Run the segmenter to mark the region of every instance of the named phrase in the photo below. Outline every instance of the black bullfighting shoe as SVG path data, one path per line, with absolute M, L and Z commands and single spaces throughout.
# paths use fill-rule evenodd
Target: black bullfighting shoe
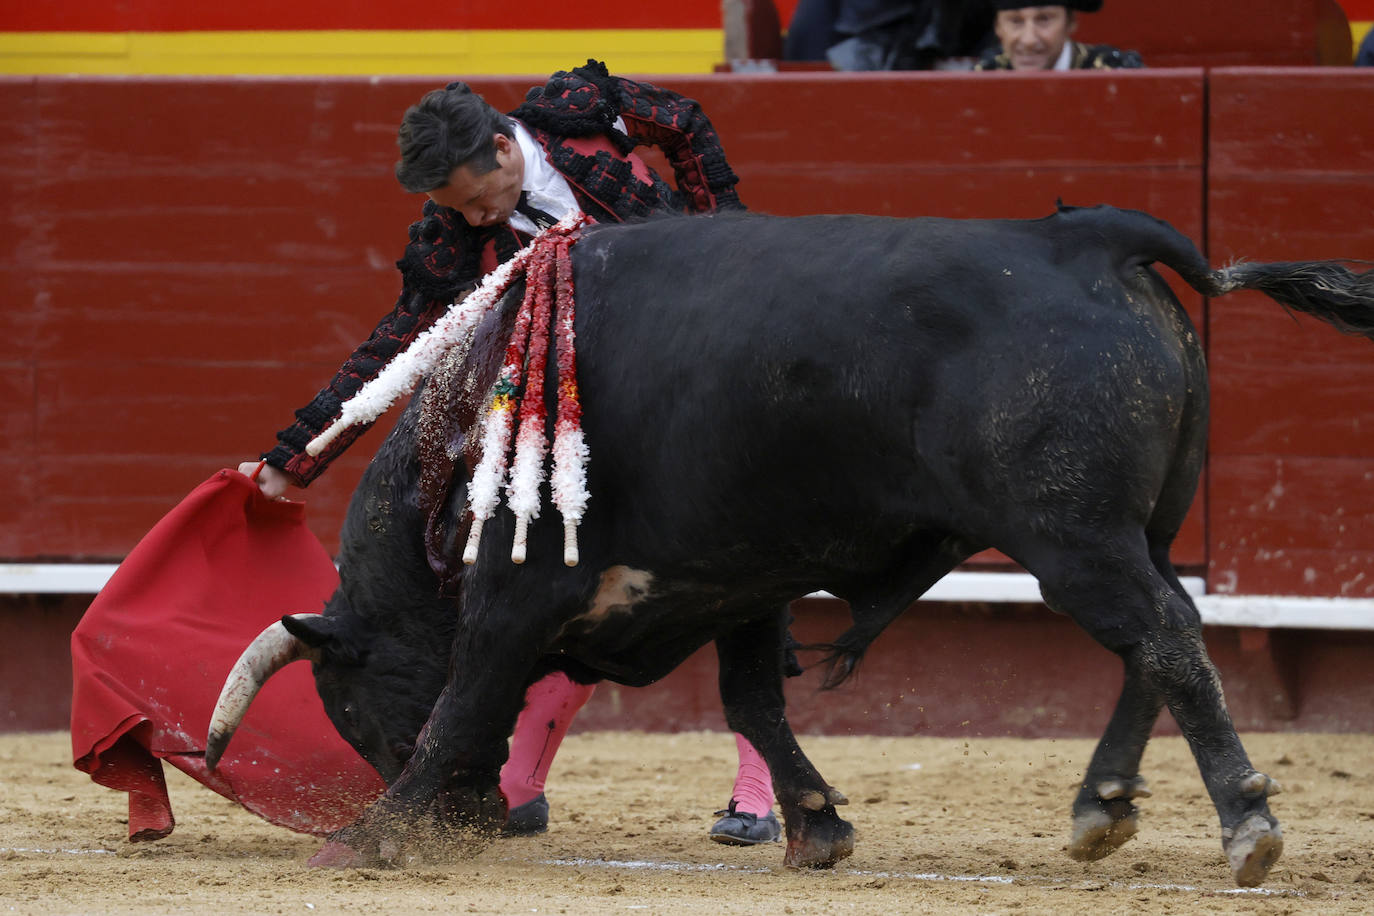
M 534 799 L 510 810 L 502 832 L 508 836 L 523 836 L 539 834 L 547 831 L 548 827 L 549 805 L 545 795 L 542 793 Z
M 746 812 L 736 810 L 736 801 L 732 799 L 727 809 L 714 812 L 720 818 L 709 831 L 709 838 L 721 844 L 746 846 L 779 841 L 781 834 L 780 824 L 772 811 L 762 817 Z

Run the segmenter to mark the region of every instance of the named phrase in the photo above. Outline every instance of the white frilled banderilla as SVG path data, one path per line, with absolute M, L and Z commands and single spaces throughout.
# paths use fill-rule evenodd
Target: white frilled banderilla
M 468 507 L 474 519 L 462 560 L 471 566 L 476 561 L 483 525 L 496 511 L 503 482 L 509 507 L 517 518 L 511 561 L 525 562 L 528 521 L 538 517 L 546 453 L 544 379 L 552 334 L 558 369 L 557 411 L 550 478 L 553 502 L 564 521 L 564 563 L 570 567 L 578 564 L 577 529 L 587 504 L 586 471 L 588 451 L 581 427 L 574 344 L 574 294 L 570 250 L 587 218 L 572 214 L 537 235 L 529 245 L 486 277 L 479 287 L 451 308 L 342 405 L 340 416 L 307 445 L 307 454 L 318 455 L 343 429 L 376 420 L 399 398 L 412 392 L 420 379 L 430 374 L 451 348 L 469 346 L 479 322 L 522 274 L 526 279 L 525 292 L 500 371 L 480 418 L 480 458 L 468 486 Z

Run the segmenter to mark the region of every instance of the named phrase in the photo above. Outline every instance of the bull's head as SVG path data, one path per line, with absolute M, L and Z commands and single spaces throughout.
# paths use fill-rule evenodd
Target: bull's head
M 426 526 L 430 510 L 422 506 L 417 436 L 421 399 L 417 394 L 366 469 L 352 498 L 340 535 L 339 586 L 320 614 L 293 614 L 266 628 L 243 654 L 228 678 L 212 720 L 206 763 L 214 768 L 257 691 L 273 673 L 294 660 L 310 659 L 317 690 L 334 727 L 389 784 L 399 776 L 446 680 L 449 655 L 459 614 L 455 600 L 444 596 L 426 551 Z M 455 538 L 461 526 L 456 522 L 466 501 L 461 475 L 453 480 L 444 530 Z M 429 440 L 448 444 L 455 433 L 443 426 Z M 447 400 L 440 399 L 434 414 L 441 419 L 454 415 Z M 445 541 L 437 547 L 443 556 L 457 556 L 457 545 Z M 427 505 L 444 503 L 444 492 L 435 492 Z
M 227 678 L 211 720 L 205 760 L 209 769 L 213 771 L 256 694 L 271 676 L 291 662 L 309 658 L 324 708 L 336 730 L 390 785 L 399 775 L 412 754 L 415 742 L 444 683 L 445 669 L 442 652 L 418 653 L 390 634 L 359 631 L 357 619 L 313 614 L 295 614 L 267 626 L 242 654 Z

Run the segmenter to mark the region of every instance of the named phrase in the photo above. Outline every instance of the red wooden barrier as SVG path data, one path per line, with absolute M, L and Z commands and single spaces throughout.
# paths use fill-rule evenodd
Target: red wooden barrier
M 1213 408 L 1210 468 L 1210 583 L 1213 590 L 1247 592 L 1374 597 L 1374 364 L 1367 341 L 1339 336 L 1312 320 L 1295 321 L 1257 293 L 1228 296 L 1211 304 L 1209 329 Z M 1267 260 L 1349 257 L 1374 260 L 1374 122 L 1358 113 L 1374 110 L 1374 71 L 1233 69 L 1210 74 L 1208 242 L 1214 264 L 1240 257 Z
M 263 449 L 395 299 L 395 260 L 420 198 L 400 193 L 390 175 L 399 113 L 434 84 L 429 80 L 269 80 L 0 78 L 0 105 L 16 115 L 0 123 L 0 187 L 5 203 L 0 263 L 6 306 L 0 329 L 12 346 L 0 369 L 0 392 L 9 397 L 0 448 L 1 504 L 18 509 L 0 520 L 0 557 L 120 558 L 168 507 L 213 471 Z M 1074 204 L 1112 203 L 1151 210 L 1196 239 L 1202 236 L 1202 73 L 1175 71 L 1071 75 L 1062 79 L 926 74 L 673 78 L 670 85 L 702 101 L 721 132 L 750 207 L 777 213 L 868 212 L 895 215 L 1038 216 L 1050 213 L 1057 197 Z M 351 486 L 382 434 L 374 431 L 310 490 L 312 524 L 331 548 Z M 530 81 L 507 78 L 472 81 L 498 108 L 517 105 Z M 1204 561 L 1201 519 L 1194 518 L 1176 556 L 1190 566 Z M 1200 299 L 1185 298 L 1200 318 Z
M 1291 0 L 1251 0 L 1245 3 L 1223 2 L 1137 2 L 1106 2 L 1099 12 L 1080 16 L 1076 40 L 1110 44 L 1139 51 L 1148 67 L 1204 66 L 1209 67 L 1249 65 L 1281 66 L 1344 65 L 1352 61 L 1351 34 L 1347 18 L 1336 0 L 1310 0 L 1296 3 Z

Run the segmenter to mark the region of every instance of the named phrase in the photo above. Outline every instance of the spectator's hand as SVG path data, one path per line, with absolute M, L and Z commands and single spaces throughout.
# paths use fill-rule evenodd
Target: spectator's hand
M 275 499 L 282 499 L 291 482 L 289 477 L 277 468 L 259 461 L 249 461 L 241 463 L 238 467 L 239 472 L 251 478 L 256 474 L 256 482 L 260 490 L 265 496 Z

